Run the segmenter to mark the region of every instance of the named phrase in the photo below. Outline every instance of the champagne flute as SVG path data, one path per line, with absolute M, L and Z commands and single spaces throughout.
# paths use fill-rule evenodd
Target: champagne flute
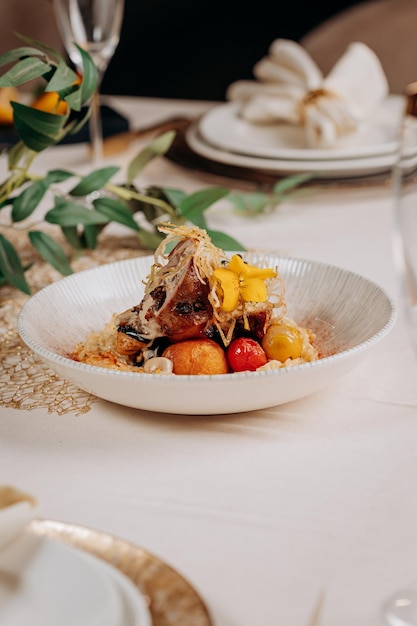
M 398 155 L 393 174 L 394 206 L 394 259 L 399 280 L 399 294 L 400 308 L 408 334 L 409 343 L 417 358 L 417 82 L 408 85 L 405 91 L 405 109 L 400 131 Z M 405 585 L 388 598 L 383 607 L 383 616 L 385 623 L 391 626 L 417 626 L 417 579 Z
M 97 89 L 93 97 L 91 114 L 89 125 L 93 163 L 98 164 L 103 160 L 103 139 L 99 92 L 104 74 L 119 42 L 124 9 L 124 0 L 53 0 L 57 24 L 66 50 L 71 60 L 80 72 L 82 69 L 81 56 L 75 44 L 89 53 L 98 70 L 99 78 Z
M 415 581 L 414 582 L 397 591 L 388 599 L 383 608 L 384 622 L 390 626 L 416 626 L 417 622 L 417 585 Z
M 394 259 L 396 264 L 400 288 L 400 301 L 411 345 L 417 358 L 417 82 L 408 85 L 405 92 L 406 98 L 406 104 L 400 131 L 399 148 L 397 162 L 394 168 Z

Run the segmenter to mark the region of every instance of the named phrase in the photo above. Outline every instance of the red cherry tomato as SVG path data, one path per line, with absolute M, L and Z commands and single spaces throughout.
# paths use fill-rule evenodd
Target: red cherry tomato
M 232 341 L 227 351 L 227 357 L 230 367 L 234 372 L 247 371 L 254 371 L 267 362 L 267 358 L 265 352 L 259 343 L 252 339 L 245 337 L 241 337 Z

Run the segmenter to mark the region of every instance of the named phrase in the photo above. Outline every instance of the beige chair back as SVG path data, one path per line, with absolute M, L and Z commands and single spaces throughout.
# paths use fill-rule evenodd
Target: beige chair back
M 371 0 L 354 6 L 325 21 L 303 37 L 300 41 L 326 75 L 351 42 L 360 41 L 366 44 L 378 55 L 387 77 L 391 93 L 403 93 L 406 85 L 417 80 L 417 0 Z

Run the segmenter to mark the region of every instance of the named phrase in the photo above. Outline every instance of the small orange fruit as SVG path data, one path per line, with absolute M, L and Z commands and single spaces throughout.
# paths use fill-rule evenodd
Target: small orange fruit
M 0 89 L 0 125 L 13 125 L 13 109 L 11 105 L 11 101 L 19 101 L 20 99 L 19 92 L 13 87 L 5 87 Z
M 66 102 L 59 100 L 59 96 L 57 92 L 51 91 L 53 92 L 44 92 L 33 101 L 31 105 L 33 108 L 50 113 L 65 115 L 67 111 L 67 106 Z

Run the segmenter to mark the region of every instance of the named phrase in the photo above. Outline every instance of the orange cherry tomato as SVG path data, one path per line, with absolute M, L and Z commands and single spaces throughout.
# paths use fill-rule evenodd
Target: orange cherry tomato
M 259 343 L 251 338 L 245 337 L 241 337 L 232 341 L 227 350 L 227 357 L 230 367 L 234 372 L 247 371 L 254 371 L 263 365 L 267 363 L 267 358 L 265 352 Z
M 302 353 L 303 345 L 301 335 L 297 329 L 281 324 L 271 324 L 268 328 L 262 340 L 262 346 L 266 353 L 268 359 L 284 362 L 289 358 L 294 359 L 300 357 Z

